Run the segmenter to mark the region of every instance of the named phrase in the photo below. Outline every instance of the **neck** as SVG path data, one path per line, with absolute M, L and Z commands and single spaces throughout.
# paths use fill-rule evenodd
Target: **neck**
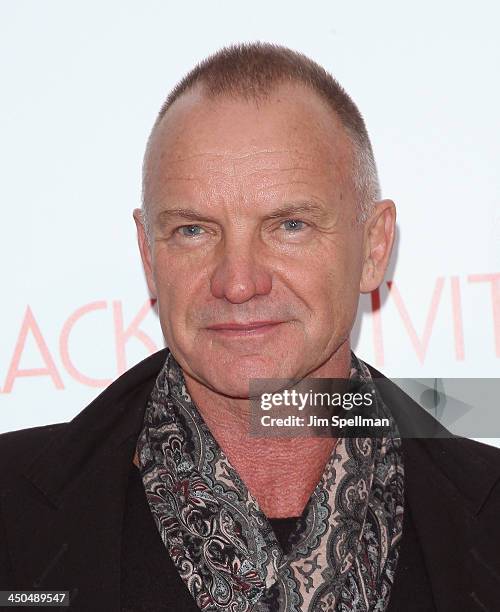
M 231 398 L 218 394 L 185 373 L 186 386 L 192 398 L 215 439 L 263 511 L 269 518 L 301 515 L 324 470 L 325 465 L 332 453 L 336 442 L 336 438 L 298 437 L 289 439 L 277 438 L 260 439 L 249 435 L 250 402 L 248 398 Z M 348 338 L 329 360 L 308 374 L 308 377 L 323 378 L 348 378 L 350 367 L 350 343 Z

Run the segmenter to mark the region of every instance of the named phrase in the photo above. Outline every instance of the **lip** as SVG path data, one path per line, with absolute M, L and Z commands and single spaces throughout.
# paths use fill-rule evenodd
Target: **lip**
M 222 323 L 210 326 L 206 329 L 210 331 L 216 332 L 220 334 L 232 336 L 235 335 L 253 335 L 265 333 L 273 330 L 284 321 L 271 321 L 252 321 L 244 324 L 233 322 Z

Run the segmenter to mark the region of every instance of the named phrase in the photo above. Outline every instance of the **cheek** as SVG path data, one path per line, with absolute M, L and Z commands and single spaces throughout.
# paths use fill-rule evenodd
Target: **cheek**
M 189 267 L 184 265 L 183 258 L 168 255 L 160 248 L 154 262 L 154 274 L 159 293 L 162 295 L 164 300 L 171 301 L 181 295 L 182 292 L 191 279 L 190 270 L 196 270 L 196 267 Z
M 309 302 L 316 315 L 324 321 L 333 320 L 338 322 L 344 319 L 349 319 L 356 305 L 359 294 L 359 279 L 347 262 L 338 262 L 335 266 L 316 274 L 309 276 L 308 288 Z
M 164 265 L 157 269 L 155 276 L 160 310 L 162 314 L 162 319 L 173 324 L 179 332 L 190 319 L 190 314 L 199 304 L 203 295 L 205 278 L 199 267 L 186 271 L 174 265 Z
M 174 277 L 171 274 L 167 273 L 163 270 L 155 274 L 155 279 L 158 295 L 159 302 L 165 307 L 169 307 L 175 303 L 175 299 L 177 294 L 176 287 L 177 284 Z

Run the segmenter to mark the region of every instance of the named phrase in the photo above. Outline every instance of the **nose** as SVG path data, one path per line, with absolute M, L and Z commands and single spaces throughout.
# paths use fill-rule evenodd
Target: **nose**
M 211 292 L 213 296 L 221 299 L 224 298 L 233 303 L 243 303 L 255 296 L 268 294 L 272 287 L 272 280 L 270 272 L 266 268 L 262 255 L 259 251 L 259 245 L 250 240 L 245 240 L 240 236 L 238 240 L 234 239 L 221 244 L 216 266 L 210 280 Z

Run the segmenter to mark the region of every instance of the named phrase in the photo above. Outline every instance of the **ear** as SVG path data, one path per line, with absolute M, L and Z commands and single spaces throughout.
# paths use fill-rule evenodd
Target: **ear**
M 393 201 L 386 199 L 375 203 L 372 213 L 365 224 L 364 233 L 364 253 L 363 266 L 360 284 L 360 293 L 368 293 L 376 289 L 382 282 L 389 260 L 394 240 L 396 216 L 396 209 Z
M 148 241 L 143 220 L 143 211 L 140 209 L 134 209 L 133 216 L 136 224 L 138 244 L 149 291 L 152 298 L 157 298 L 156 284 L 154 279 L 152 261 L 151 247 Z

